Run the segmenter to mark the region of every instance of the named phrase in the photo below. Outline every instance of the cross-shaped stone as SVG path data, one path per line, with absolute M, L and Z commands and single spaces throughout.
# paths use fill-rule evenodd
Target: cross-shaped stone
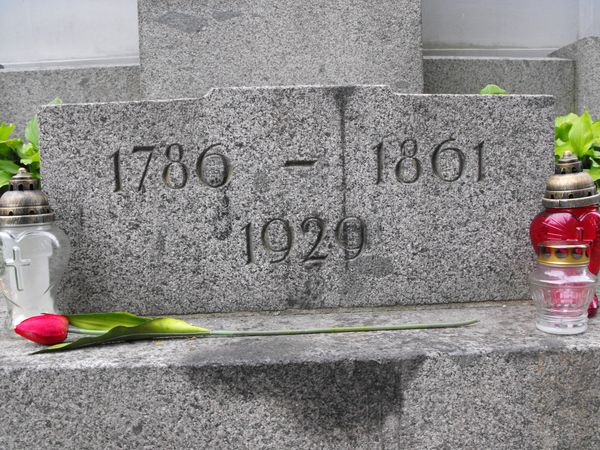
M 24 290 L 23 285 L 23 274 L 22 269 L 23 267 L 31 265 L 31 259 L 21 259 L 21 251 L 20 247 L 16 246 L 12 248 L 13 254 L 13 259 L 7 259 L 4 264 L 8 267 L 14 267 L 15 271 L 15 275 L 17 287 L 17 290 L 22 291 Z

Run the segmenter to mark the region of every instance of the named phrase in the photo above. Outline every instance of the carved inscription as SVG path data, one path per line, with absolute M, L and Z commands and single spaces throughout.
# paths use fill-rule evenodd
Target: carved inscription
M 417 182 L 421 178 L 423 165 L 422 159 L 417 155 L 419 148 L 417 140 L 413 138 L 400 139 L 391 135 L 372 147 L 376 154 L 376 185 L 385 182 L 390 168 L 388 162 L 393 161 L 392 171 L 397 182 L 408 184 Z M 216 143 L 201 150 L 195 161 L 194 171 L 197 179 L 202 185 L 212 188 L 220 188 L 231 182 L 232 170 L 231 162 L 225 154 L 224 144 Z M 449 138 L 435 145 L 430 156 L 432 172 L 438 178 L 447 182 L 453 182 L 462 178 L 467 158 L 466 152 L 452 144 L 457 139 Z M 190 170 L 183 161 L 185 153 L 184 147 L 179 142 L 166 145 L 164 153 L 167 162 L 162 166 L 162 179 L 164 186 L 170 189 L 182 189 L 187 185 L 190 177 Z M 158 145 L 134 146 L 131 155 L 143 154 L 147 155 L 142 165 L 137 190 L 142 192 L 145 188 L 145 181 L 151 167 Z M 124 189 L 121 171 L 121 153 L 118 149 L 111 156 L 114 173 L 114 192 L 120 192 Z M 483 177 L 483 155 L 484 141 L 473 147 L 477 161 L 477 175 L 474 181 L 481 181 Z M 313 167 L 317 160 L 289 160 L 284 163 L 284 167 Z
M 422 175 L 422 160 L 417 156 L 418 148 L 417 140 L 412 138 L 400 139 L 393 137 L 388 137 L 372 147 L 376 154 L 376 184 L 381 184 L 385 182 L 387 168 L 386 160 L 390 158 L 396 158 L 394 170 L 395 177 L 398 182 L 409 184 L 416 182 Z M 449 138 L 436 145 L 431 154 L 431 166 L 433 174 L 438 178 L 447 182 L 453 182 L 459 180 L 463 175 L 466 162 L 465 152 L 452 144 L 456 139 Z M 477 172 L 476 181 L 481 181 L 483 177 L 483 153 L 484 141 L 475 146 L 477 162 Z M 447 159 L 442 162 L 443 157 Z
M 228 184 L 231 178 L 231 164 L 225 153 L 225 148 L 220 142 L 204 148 L 196 159 L 194 170 L 196 177 L 201 184 L 211 188 L 219 188 Z M 166 146 L 164 152 L 167 161 L 162 168 L 162 179 L 164 186 L 170 189 L 183 189 L 188 183 L 191 171 L 183 161 L 185 154 L 184 147 L 178 143 L 173 143 Z M 150 170 L 154 169 L 153 162 L 158 146 L 133 146 L 131 156 L 142 153 L 147 155 L 143 165 L 137 187 L 137 191 L 144 191 L 146 178 Z M 121 151 L 116 151 L 109 157 L 113 160 L 114 176 L 114 192 L 120 192 L 124 189 L 121 172 Z
M 275 218 L 269 220 L 260 227 L 259 239 L 257 239 L 254 223 L 249 223 L 242 228 L 244 239 L 244 249 L 246 256 L 246 264 L 256 264 L 256 247 L 260 244 L 270 258 L 269 262 L 273 264 L 281 263 L 288 259 L 293 248 L 299 244 L 295 227 L 288 220 L 281 218 Z M 359 217 L 348 217 L 338 221 L 332 231 L 336 244 L 343 249 L 346 260 L 352 260 L 359 256 L 365 246 L 367 234 L 366 223 Z M 299 231 L 304 235 L 312 237 L 313 241 L 302 239 L 308 244 L 305 249 L 299 249 L 301 263 L 322 262 L 330 256 L 327 251 L 326 238 L 328 227 L 324 219 L 317 217 L 308 217 L 299 224 Z
M 363 252 L 367 238 L 367 227 L 365 221 L 358 217 L 345 217 L 331 224 L 321 217 L 311 216 L 296 224 L 282 217 L 276 217 L 260 224 L 248 223 L 241 230 L 246 265 L 261 262 L 269 264 L 278 264 L 297 257 L 300 264 L 323 263 L 335 253 L 332 249 L 336 246 L 342 250 L 345 260 L 353 260 Z M 168 189 L 181 190 L 194 180 L 207 188 L 218 189 L 229 184 L 232 177 L 232 165 L 227 155 L 227 148 L 221 143 L 212 144 L 196 152 L 188 152 L 180 143 L 171 143 L 163 146 L 155 145 L 134 146 L 130 155 L 122 155 L 119 149 L 110 156 L 114 173 L 114 193 L 129 189 L 144 193 L 148 174 L 158 172 L 163 185 Z M 463 178 L 467 161 L 476 158 L 476 181 L 483 180 L 483 141 L 467 151 L 459 148 L 451 137 L 433 146 L 428 156 L 420 149 L 417 139 L 387 136 L 371 148 L 375 151 L 376 163 L 374 184 L 382 184 L 394 180 L 399 183 L 408 184 L 416 183 L 422 177 L 424 164 L 431 164 L 431 174 L 446 182 L 454 182 Z M 127 164 L 139 167 L 138 175 L 133 175 L 133 181 L 123 182 L 121 165 L 124 158 L 134 158 Z M 317 159 L 288 159 L 283 164 L 284 168 L 311 168 L 316 167 Z M 190 153 L 194 163 L 189 165 Z

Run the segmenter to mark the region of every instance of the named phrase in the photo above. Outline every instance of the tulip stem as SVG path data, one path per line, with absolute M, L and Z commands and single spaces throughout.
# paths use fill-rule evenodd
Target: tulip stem
M 182 336 L 223 337 L 267 336 L 290 335 L 323 334 L 358 332 L 389 331 L 420 329 L 449 328 L 456 328 L 476 324 L 478 320 L 449 323 L 424 323 L 393 325 L 356 326 L 344 327 L 308 328 L 287 330 L 283 329 L 279 330 L 245 331 L 221 330 L 214 330 L 206 332 L 197 333 L 191 332 L 187 333 L 166 333 L 172 336 Z M 90 330 L 69 326 L 69 332 L 80 334 L 100 336 L 110 330 Z
M 472 320 L 468 321 L 451 323 L 423 323 L 395 325 L 369 326 L 336 327 L 322 328 L 313 328 L 289 330 L 275 330 L 253 331 L 239 331 L 219 330 L 209 331 L 208 335 L 213 336 L 235 337 L 252 336 L 266 336 L 289 335 L 293 335 L 335 333 L 358 332 L 385 331 L 407 330 L 414 329 L 451 328 L 461 327 L 475 324 L 479 320 Z
M 70 324 L 68 329 L 69 333 L 73 333 L 89 335 L 95 335 L 97 336 L 105 334 L 105 333 L 110 330 L 91 330 L 75 327 L 71 325 Z

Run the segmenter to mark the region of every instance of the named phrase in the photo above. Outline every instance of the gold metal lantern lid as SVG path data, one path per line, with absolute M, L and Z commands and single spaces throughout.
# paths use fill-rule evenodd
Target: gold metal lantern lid
M 55 218 L 54 214 L 50 208 L 49 203 L 48 196 L 41 191 L 39 185 L 39 181 L 31 176 L 31 175 L 25 168 L 20 168 L 17 174 L 11 178 L 9 188 L 0 198 L 0 226 L 27 225 L 39 224 L 53 222 Z
M 570 208 L 596 205 L 600 203 L 600 195 L 597 191 L 592 177 L 582 169 L 581 163 L 570 151 L 566 151 L 557 163 L 555 167 L 555 174 L 549 177 L 547 182 L 546 189 L 543 200 L 543 206 L 547 208 Z
M 589 245 L 585 243 L 581 242 L 551 241 L 548 241 L 538 244 L 538 262 L 547 265 L 573 266 L 586 265 L 589 263 Z

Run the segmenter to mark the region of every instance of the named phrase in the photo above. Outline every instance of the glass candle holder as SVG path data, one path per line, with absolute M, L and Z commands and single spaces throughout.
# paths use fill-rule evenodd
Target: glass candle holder
M 598 208 L 600 201 L 600 195 L 597 191 L 593 178 L 583 170 L 581 162 L 569 151 L 565 151 L 563 155 L 555 165 L 555 173 L 548 179 L 542 203 L 545 209 L 536 216 L 530 226 L 530 235 L 533 246 L 536 252 L 540 243 L 547 241 L 559 241 L 584 242 L 590 245 L 590 259 L 588 267 L 591 272 L 596 275 L 600 272 L 600 212 Z M 593 317 L 596 313 L 598 306 L 598 301 L 596 296 L 588 309 L 588 316 Z
M 57 313 L 55 302 L 55 292 L 68 261 L 70 249 L 67 237 L 54 223 L 54 215 L 49 206 L 48 198 L 39 188 L 39 182 L 24 169 L 20 170 L 11 180 L 9 190 L 0 197 L 0 239 L 2 246 L 1 253 L 4 269 L 0 278 L 0 291 L 8 304 L 8 328 L 13 329 L 22 321 L 30 317 L 46 313 L 51 314 Z
M 597 283 L 596 277 L 588 270 L 589 258 L 589 245 L 585 243 L 552 241 L 548 241 L 540 244 L 538 248 L 538 264 L 530 276 L 531 293 L 536 309 L 536 328 L 547 333 L 567 335 L 583 333 L 587 330 L 588 317 L 587 310 L 594 296 Z

